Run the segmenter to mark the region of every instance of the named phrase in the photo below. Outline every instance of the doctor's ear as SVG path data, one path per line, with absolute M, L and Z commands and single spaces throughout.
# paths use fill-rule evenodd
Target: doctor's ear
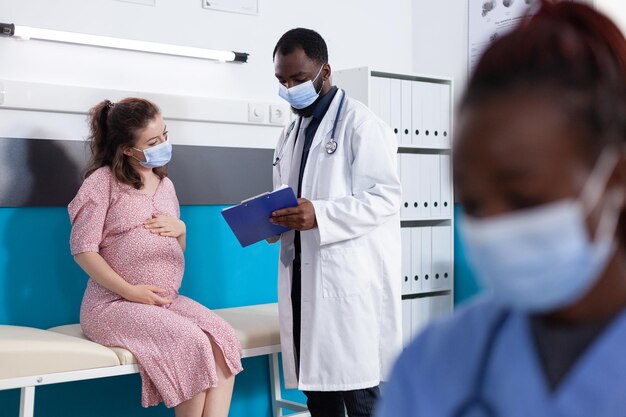
M 326 63 L 323 67 L 322 72 L 323 79 L 326 81 L 330 81 L 332 72 L 330 64 Z

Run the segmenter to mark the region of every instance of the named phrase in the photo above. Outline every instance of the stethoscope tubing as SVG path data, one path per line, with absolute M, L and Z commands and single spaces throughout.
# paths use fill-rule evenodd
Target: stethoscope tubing
M 327 154 L 332 154 L 336 151 L 338 144 L 335 138 L 336 130 L 343 105 L 345 101 L 346 94 L 344 90 L 341 90 L 342 96 L 338 108 L 331 133 L 331 139 L 326 143 L 325 147 Z M 301 123 L 302 117 L 299 117 L 297 121 L 292 122 L 286 133 L 285 137 L 282 143 L 278 153 L 272 165 L 275 166 L 280 162 L 284 153 L 286 145 L 289 139 L 290 134 L 295 130 L 297 136 Z

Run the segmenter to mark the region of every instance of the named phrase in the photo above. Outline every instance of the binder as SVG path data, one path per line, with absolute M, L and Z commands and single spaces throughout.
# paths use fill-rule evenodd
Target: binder
M 413 278 L 412 271 L 412 241 L 411 237 L 412 229 L 410 228 L 401 228 L 401 239 L 402 261 L 401 267 L 402 277 L 402 294 L 410 294 L 412 285 Z
M 433 318 L 431 312 L 431 297 L 425 297 L 421 298 L 411 299 L 411 337 L 414 338 L 419 335 L 419 334 Z
M 423 278 L 421 263 L 422 241 L 421 242 L 422 227 L 411 228 L 411 272 L 412 280 L 410 289 L 412 293 L 418 293 L 422 292 Z
M 372 77 L 373 80 L 377 80 L 377 83 L 379 87 L 379 108 L 380 112 L 379 117 L 381 117 L 383 121 L 389 125 L 391 125 L 391 101 L 390 80 L 387 78 L 376 77 Z
M 400 153 L 398 154 L 400 161 L 399 165 L 400 171 L 400 179 L 402 190 L 402 196 L 400 212 L 400 216 L 402 220 L 411 220 L 412 218 L 413 190 L 413 182 L 415 178 L 412 171 L 410 156 L 409 154 L 404 154 Z
M 428 162 L 428 171 L 430 175 L 430 218 L 437 218 L 441 217 L 442 206 L 441 199 L 441 185 L 440 178 L 441 174 L 440 163 L 440 155 L 430 155 L 425 155 Z
M 420 268 L 422 276 L 422 286 L 421 288 L 422 292 L 431 292 L 433 289 L 432 260 L 432 226 L 426 226 L 421 229 L 421 263 Z
M 441 213 L 443 217 L 447 217 L 451 216 L 452 210 L 452 183 L 451 178 L 450 155 L 441 154 L 440 157 L 440 171 L 441 193 Z
M 429 82 L 422 83 L 424 98 L 423 110 L 424 132 L 424 136 L 422 142 L 422 146 L 429 148 L 437 148 L 437 143 L 435 133 L 437 128 L 435 119 L 438 112 L 438 100 L 434 100 L 438 92 L 437 85 Z
M 405 80 L 401 80 L 401 131 L 401 139 L 399 143 L 403 145 L 411 145 L 412 141 L 412 81 Z
M 412 139 L 411 144 L 417 146 L 422 146 L 422 139 L 424 135 L 423 122 L 423 109 L 424 99 L 422 83 L 418 81 L 413 81 L 412 84 Z
M 413 175 L 415 183 L 415 199 L 418 204 L 417 211 L 417 215 L 419 219 L 426 219 L 431 218 L 431 183 L 432 179 L 431 166 L 429 157 L 437 155 L 419 154 L 416 157 L 418 161 L 416 174 Z
M 452 254 L 451 239 L 451 226 L 444 225 L 442 226 L 432 226 L 432 272 L 434 277 L 432 290 L 447 290 L 451 288 L 451 277 L 452 271 L 451 258 Z
M 285 232 L 291 229 L 281 226 L 272 224 L 269 220 L 273 211 L 281 209 L 297 206 L 298 202 L 292 187 L 282 186 L 275 191 L 250 198 L 237 205 L 226 208 L 222 210 L 222 215 L 237 238 L 243 248 L 257 242 Z
M 402 306 L 402 318 L 403 340 L 403 346 L 405 347 L 411 342 L 412 338 L 412 304 L 413 300 L 409 299 L 401 300 Z
M 390 125 L 394 132 L 396 136 L 398 145 L 403 144 L 402 131 L 401 133 L 402 123 L 402 113 L 401 109 L 402 101 L 402 95 L 401 80 L 397 79 L 390 79 Z
M 450 104 L 451 88 L 449 84 L 442 84 L 440 87 L 441 99 L 440 97 L 441 125 L 442 132 L 440 132 L 440 136 L 443 136 L 441 142 L 441 146 L 445 148 L 450 147 L 451 130 L 450 121 L 450 114 L 452 110 Z

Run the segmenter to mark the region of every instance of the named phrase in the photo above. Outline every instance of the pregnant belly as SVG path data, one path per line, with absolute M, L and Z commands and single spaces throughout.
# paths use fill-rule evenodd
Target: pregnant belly
M 142 227 L 138 227 L 116 237 L 104 248 L 100 252 L 103 257 L 114 270 L 127 281 L 133 285 L 142 284 L 149 284 L 161 287 L 171 294 L 176 293 L 180 287 L 184 270 L 184 256 L 181 248 L 176 238 L 164 237 L 153 234 Z

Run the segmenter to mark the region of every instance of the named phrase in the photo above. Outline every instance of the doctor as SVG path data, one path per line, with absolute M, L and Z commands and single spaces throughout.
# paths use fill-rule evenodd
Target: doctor
M 311 30 L 298 28 L 288 31 L 279 40 L 274 51 L 275 75 L 279 83 L 279 95 L 289 102 L 297 117 L 279 138 L 274 161 L 274 185 L 289 184 L 297 193 L 300 206 L 274 212 L 271 222 L 294 229 L 282 235 L 279 268 L 279 305 L 283 365 L 286 387 L 303 389 L 312 416 L 334 417 L 344 415 L 344 404 L 350 417 L 371 415 L 381 379 L 386 375 L 401 346 L 400 233 L 399 214 L 401 191 L 396 165 L 396 141 L 391 129 L 362 104 L 348 97 L 344 91 L 332 85 L 326 44 L 319 34 Z
M 455 178 L 458 198 L 466 211 L 460 225 L 469 262 L 492 293 L 461 309 L 451 318 L 427 329 L 402 353 L 384 393 L 378 416 L 383 417 L 425 416 L 430 417 L 494 416 L 519 417 L 614 417 L 626 415 L 626 354 L 626 249 L 625 216 L 626 162 L 624 147 L 626 136 L 626 39 L 609 19 L 582 3 L 545 1 L 536 15 L 493 43 L 478 63 L 461 104 L 459 126 L 455 146 Z

